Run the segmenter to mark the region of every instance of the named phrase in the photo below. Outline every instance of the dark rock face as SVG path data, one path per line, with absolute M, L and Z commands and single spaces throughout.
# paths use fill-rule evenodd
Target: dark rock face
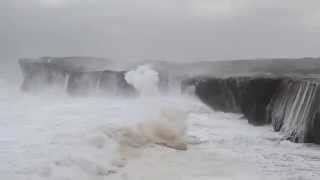
M 46 61 L 46 59 L 42 59 L 34 62 L 29 60 L 21 60 L 19 61 L 21 68 L 23 72 L 24 78 L 21 88 L 24 91 L 33 91 L 31 92 L 43 91 L 44 89 L 57 88 L 67 92 L 71 95 L 87 95 L 93 92 L 98 92 L 103 94 L 114 95 L 135 95 L 136 91 L 133 87 L 126 82 L 125 77 L 125 71 L 87 71 L 75 70 L 75 68 L 65 67 L 63 65 L 50 62 Z
M 98 87 L 98 83 L 100 76 L 100 72 L 72 72 L 74 73 L 70 73 L 67 85 L 67 90 L 69 94 L 74 95 L 85 95 L 96 90 Z
M 194 85 L 196 89 L 195 93 L 202 101 L 214 109 L 226 112 L 242 113 L 248 120 L 250 124 L 259 125 L 271 123 L 275 131 L 282 131 L 287 139 L 299 143 L 310 142 L 320 144 L 320 86 L 318 80 L 281 77 L 283 78 L 239 77 L 233 77 L 231 78 L 208 78 L 192 79 L 184 82 L 183 86 Z
M 111 94 L 116 95 L 123 95 L 132 96 L 137 94 L 137 92 L 133 86 L 127 83 L 127 82 L 125 79 L 125 71 L 103 71 L 102 73 L 101 71 L 100 78 L 98 83 L 99 85 L 99 89 L 105 93 L 108 94 L 111 92 Z
M 50 64 L 42 62 L 38 62 L 30 63 L 29 62 L 24 60 L 20 60 L 19 63 L 24 75 L 24 80 L 22 84 L 21 89 L 25 91 L 38 91 L 44 88 L 52 87 L 52 86 L 56 87 L 63 88 L 63 87 L 65 83 L 65 78 L 68 74 L 66 70 L 54 64 Z
M 225 80 L 223 79 L 204 79 L 197 82 L 195 92 L 198 97 L 204 102 L 214 108 L 214 109 L 226 112 L 239 112 L 240 110 L 237 103 L 236 102 L 236 94 L 233 94 L 232 87 L 233 86 L 235 85 L 235 81 L 232 79 Z
M 38 91 L 42 91 L 45 89 L 50 89 L 58 87 L 64 91 L 68 92 L 71 95 L 87 95 L 93 92 L 95 93 L 120 96 L 118 95 L 133 96 L 138 94 L 135 88 L 126 82 L 125 75 L 127 71 L 121 70 L 106 70 L 109 68 L 116 68 L 116 63 L 114 63 L 105 59 L 85 57 L 70 57 L 62 58 L 44 57 L 37 59 L 23 59 L 19 60 L 20 65 L 24 76 L 24 80 L 21 89 L 24 91 L 29 91 L 33 92 Z M 169 89 L 169 80 L 170 72 L 165 68 L 154 68 L 159 74 L 159 78 L 160 80 L 158 85 L 160 92 L 167 93 Z M 136 68 L 136 66 L 132 66 L 132 68 Z
M 263 124 L 270 123 L 270 121 L 267 117 L 267 107 L 277 88 L 281 81 L 282 80 L 276 79 L 262 78 L 254 79 L 248 79 L 242 81 L 242 82 L 238 83 L 241 89 L 237 96 L 238 98 L 237 102 L 239 102 L 241 111 L 248 119 L 250 123 L 257 125 Z M 235 86 L 234 91 L 238 88 Z
M 196 95 L 204 102 L 210 106 L 214 109 L 219 110 L 226 112 L 233 112 L 235 113 L 239 112 L 244 114 L 251 124 L 258 125 L 269 123 L 269 119 L 267 117 L 267 106 L 278 86 L 281 81 L 277 79 L 265 78 L 238 77 L 238 78 L 216 79 L 218 78 L 203 79 L 197 82 L 196 87 Z
M 319 144 L 320 144 L 320 112 L 316 112 L 314 116 L 311 121 L 307 124 L 307 130 L 306 135 L 304 139 L 304 142 L 312 143 L 313 142 Z
M 269 115 L 273 126 L 275 131 L 283 131 L 288 139 L 295 142 L 313 142 L 320 143 L 320 122 L 319 115 L 320 107 L 319 109 L 320 101 L 320 90 L 318 82 L 311 80 L 294 80 L 290 79 L 288 80 L 284 80 L 279 87 L 279 88 L 268 107 L 269 111 Z
M 92 92 L 97 92 L 110 95 L 135 95 L 135 89 L 125 81 L 125 71 L 96 71 L 94 72 L 75 72 L 71 73 L 68 82 L 67 90 L 69 94 L 74 95 L 86 95 Z

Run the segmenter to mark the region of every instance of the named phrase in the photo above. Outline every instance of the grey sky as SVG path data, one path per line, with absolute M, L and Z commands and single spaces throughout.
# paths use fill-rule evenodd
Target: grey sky
M 53 56 L 68 56 L 77 55 L 107 57 L 118 59 L 141 59 L 208 60 L 272 57 L 289 57 L 320 56 L 320 0 L 314 0 L 166 0 L 0 0 L 0 54 L 2 62 L 13 60 L 19 57 L 35 57 L 48 55 Z

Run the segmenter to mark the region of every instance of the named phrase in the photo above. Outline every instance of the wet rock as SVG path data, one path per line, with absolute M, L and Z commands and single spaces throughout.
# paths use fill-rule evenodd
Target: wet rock
M 30 92 L 40 92 L 46 89 L 58 88 L 59 90 L 68 92 L 71 95 L 87 95 L 91 93 L 100 93 L 110 95 L 136 95 L 136 90 L 131 85 L 127 83 L 124 77 L 126 71 L 100 70 L 95 70 L 98 68 L 83 62 L 85 59 L 81 59 L 80 63 L 75 59 L 59 59 L 41 58 L 36 60 L 28 59 L 24 59 L 18 60 L 23 73 L 24 79 L 21 88 L 23 91 Z M 93 61 L 98 64 L 97 60 Z M 100 67 L 102 70 L 104 67 Z
M 304 142 L 320 143 L 320 90 L 319 86 L 320 82 L 316 79 L 291 77 L 259 77 L 254 76 L 250 77 L 213 78 L 201 78 L 188 80 L 183 86 L 191 85 L 195 86 L 195 94 L 207 105 L 216 110 L 227 112 L 242 113 L 249 122 L 254 125 L 261 125 L 271 123 L 275 131 L 281 131 L 285 133 L 285 138 L 293 142 L 303 143 Z
M 103 92 L 107 94 L 118 95 L 127 95 L 131 96 L 137 94 L 136 90 L 135 89 L 132 85 L 128 84 L 126 80 L 125 79 L 125 71 L 102 71 L 100 75 L 99 84 L 99 89 Z
M 63 88 L 65 83 L 65 79 L 67 75 L 68 74 L 66 70 L 59 66 L 55 64 L 51 64 L 46 62 L 31 62 L 27 60 L 23 59 L 22 58 L 19 62 L 22 72 L 24 76 L 24 79 L 22 83 L 21 88 L 23 91 L 38 91 L 42 90 L 46 88 L 53 88 L 51 87 L 59 88 Z
M 320 128 L 319 110 L 320 100 L 320 93 L 319 82 L 312 79 L 287 79 L 283 80 L 277 91 L 271 101 L 268 108 L 270 118 L 275 131 L 283 131 L 285 134 L 287 139 L 294 142 L 311 142 L 320 143 L 320 136 L 319 132 Z
M 205 103 L 214 109 L 226 112 L 241 113 L 248 119 L 250 123 L 256 125 L 260 125 L 269 123 L 269 119 L 267 117 L 267 107 L 279 84 L 282 81 L 278 79 L 268 78 L 237 77 L 233 78 L 225 78 L 227 79 L 211 78 L 201 79 L 197 81 L 195 87 L 196 87 L 195 92 L 198 97 Z
M 98 82 L 100 74 L 100 72 L 71 72 L 68 80 L 67 87 L 67 92 L 72 95 L 86 95 L 90 93 L 90 92 L 94 92 L 98 87 Z

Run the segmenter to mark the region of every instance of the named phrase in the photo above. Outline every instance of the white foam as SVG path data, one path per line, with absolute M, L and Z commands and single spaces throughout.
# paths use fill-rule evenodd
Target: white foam
M 15 91 L 10 91 L 6 93 L 0 88 L 0 179 L 18 180 L 23 179 L 41 180 L 45 179 L 56 180 L 66 179 L 70 180 L 103 179 L 117 180 L 124 179 L 133 180 L 166 179 L 171 180 L 182 179 L 186 180 L 201 179 L 251 180 L 262 179 L 295 179 L 317 180 L 320 176 L 319 172 L 320 166 L 319 160 L 320 154 L 319 148 L 293 144 L 286 141 L 281 141 L 282 136 L 273 132 L 269 126 L 261 127 L 254 127 L 249 125 L 246 120 L 241 120 L 239 115 L 215 112 L 210 110 L 197 100 L 181 96 L 161 97 L 151 97 L 139 99 L 114 99 L 97 97 L 77 98 L 41 96 L 36 96 L 21 94 Z M 142 148 L 138 155 L 134 159 L 124 160 L 118 150 L 119 146 L 117 142 L 113 137 L 114 130 L 127 126 L 134 126 L 150 118 L 169 120 L 169 127 L 184 128 L 184 124 L 179 122 L 185 118 L 185 111 L 189 114 L 186 121 L 187 130 L 186 135 L 192 137 L 193 142 L 189 144 L 188 151 L 179 151 L 161 146 L 150 144 Z M 165 115 L 168 111 L 171 118 L 167 119 L 159 114 L 161 109 L 165 109 Z M 4 88 L 11 89 L 5 83 Z
M 140 65 L 136 70 L 130 71 L 126 73 L 125 78 L 127 82 L 135 87 L 139 92 L 141 96 L 149 96 L 156 95 L 160 92 L 158 92 L 158 87 L 159 81 L 160 81 L 158 72 L 152 69 L 152 67 L 148 65 Z
M 185 123 L 187 117 L 185 112 L 179 111 L 173 108 L 169 109 L 161 109 L 157 116 L 146 119 L 142 119 L 142 121 L 138 123 L 129 126 L 123 127 L 117 130 L 118 139 L 120 143 L 122 149 L 130 149 L 135 148 L 135 149 L 143 147 L 149 144 L 156 144 L 175 149 L 180 150 L 187 150 L 187 144 L 185 139 L 186 127 L 186 121 Z

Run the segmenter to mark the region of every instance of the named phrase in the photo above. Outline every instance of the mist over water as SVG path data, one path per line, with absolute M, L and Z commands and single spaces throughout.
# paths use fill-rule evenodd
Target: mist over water
M 140 96 L 135 98 L 100 96 L 71 97 L 65 94 L 53 91 L 38 94 L 22 93 L 19 89 L 19 84 L 8 83 L 6 79 L 0 80 L 0 172 L 1 178 L 16 180 L 24 179 L 41 180 L 45 179 L 56 180 L 117 179 L 139 180 L 160 179 L 182 179 L 186 180 L 205 179 L 234 179 L 238 180 L 257 179 L 317 179 L 320 166 L 316 158 L 320 156 L 318 146 L 310 147 L 281 140 L 281 135 L 273 132 L 269 126 L 263 127 L 252 127 L 238 115 L 218 112 L 214 112 L 193 97 L 176 94 L 159 95 L 157 83 L 159 79 L 158 73 L 148 66 L 143 65 L 126 74 L 126 80 L 139 91 Z M 158 127 L 164 127 L 164 132 L 181 132 L 178 139 L 187 144 L 188 151 L 179 151 L 162 144 L 168 143 L 152 132 Z M 129 128 L 129 143 L 119 131 Z
M 283 132 L 275 133 L 269 125 L 258 127 L 251 126 L 241 115 L 214 111 L 202 103 L 195 95 L 196 87 L 182 88 L 180 82 L 196 76 L 215 77 L 229 77 L 247 75 L 268 69 L 263 75 L 272 76 L 268 70 L 275 69 L 275 75 L 297 72 L 318 73 L 319 58 L 291 59 L 301 57 L 318 57 L 320 44 L 320 1 L 280 0 L 253 1 L 249 0 L 105 0 L 0 0 L 0 180 L 216 180 L 320 180 L 320 146 L 311 144 L 295 144 L 285 140 Z M 310 99 L 318 97 L 318 86 L 310 85 L 293 89 L 289 85 L 285 97 L 275 104 L 274 118 L 280 119 L 287 135 L 304 134 L 309 124 L 303 124 L 316 106 Z M 35 68 L 21 65 L 19 70 L 20 58 L 51 63 L 36 64 Z M 254 112 L 259 112 L 260 104 L 254 103 Z M 280 64 L 274 62 L 279 58 L 287 58 Z M 318 119 L 319 114 L 315 112 L 313 119 Z M 23 73 L 28 81 L 21 81 Z M 209 61 L 222 61 L 216 65 Z M 222 96 L 215 99 L 225 102 Z M 213 87 L 213 91 L 225 90 Z M 254 59 L 259 61 L 244 61 L 246 59 Z M 147 63 L 137 66 L 138 62 Z M 241 60 L 227 62 L 234 59 Z

